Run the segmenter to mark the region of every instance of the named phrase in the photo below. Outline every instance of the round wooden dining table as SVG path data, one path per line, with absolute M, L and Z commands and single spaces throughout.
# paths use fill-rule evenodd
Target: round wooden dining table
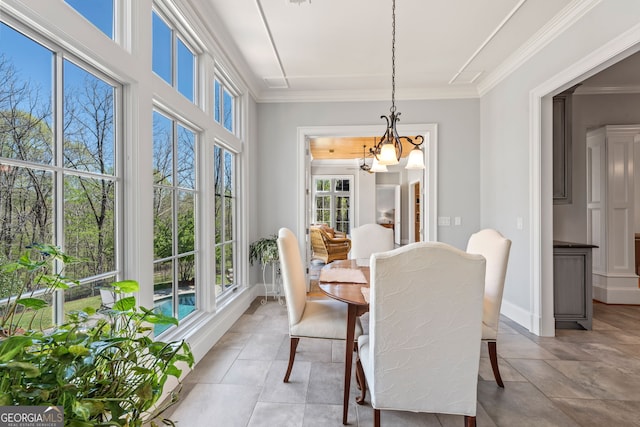
M 369 304 L 365 299 L 362 289 L 364 287 L 369 288 L 370 273 L 368 263 L 364 264 L 355 260 L 337 260 L 326 265 L 321 269 L 352 269 L 362 271 L 367 283 L 350 282 L 322 281 L 322 271 L 319 282 L 319 287 L 323 293 L 332 298 L 347 303 L 348 307 L 348 311 L 346 328 L 344 386 L 343 411 L 343 425 L 347 424 L 351 375 L 353 356 L 353 345 L 348 345 L 354 341 L 356 322 L 356 318 L 369 311 Z

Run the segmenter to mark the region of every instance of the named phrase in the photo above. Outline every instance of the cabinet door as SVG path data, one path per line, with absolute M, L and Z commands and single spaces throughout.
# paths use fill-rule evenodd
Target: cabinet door
M 586 261 L 586 254 L 582 253 L 562 253 L 554 252 L 554 311 L 556 320 L 572 320 L 585 319 L 587 316 L 586 298 L 587 298 L 585 286 L 587 282 L 585 267 Z

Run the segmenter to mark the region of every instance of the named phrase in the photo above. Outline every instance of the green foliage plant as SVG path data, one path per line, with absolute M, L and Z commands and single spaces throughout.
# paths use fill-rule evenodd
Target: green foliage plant
M 264 266 L 275 262 L 279 260 L 279 256 L 277 244 L 277 235 L 270 235 L 272 236 L 260 238 L 249 245 L 249 259 L 252 266 L 257 260 Z
M 24 254 L 16 261 L 6 263 L 0 266 L 0 282 L 4 284 L 3 291 L 4 301 L 0 305 L 0 338 L 14 335 L 18 333 L 23 333 L 25 328 L 20 327 L 25 317 L 29 317 L 27 331 L 37 326 L 37 317 L 43 313 L 42 309 L 48 306 L 48 301 L 55 290 L 67 289 L 79 283 L 63 275 L 64 266 L 79 263 L 79 259 L 66 254 L 57 247 L 49 244 L 32 244 Z
M 23 405 L 60 406 L 64 408 L 65 426 L 76 427 L 103 426 L 138 427 L 143 426 L 174 425 L 173 421 L 162 418 L 162 413 L 177 401 L 180 387 L 170 393 L 167 399 L 161 402 L 164 386 L 171 376 L 179 381 L 184 368 L 193 366 L 194 360 L 188 344 L 183 341 L 163 342 L 152 339 L 153 324 L 178 324 L 177 320 L 136 305 L 135 297 L 129 295 L 139 290 L 138 282 L 127 280 L 111 284 L 110 290 L 119 297 L 112 307 L 97 310 L 90 308 L 68 313 L 68 322 L 52 330 L 29 330 L 22 334 L 7 335 L 0 340 L 0 405 Z

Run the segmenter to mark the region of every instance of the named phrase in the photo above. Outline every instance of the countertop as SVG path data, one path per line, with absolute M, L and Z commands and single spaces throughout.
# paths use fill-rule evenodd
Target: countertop
M 598 246 L 590 244 L 571 242 L 560 241 L 554 240 L 553 243 L 553 247 L 556 248 L 598 248 Z

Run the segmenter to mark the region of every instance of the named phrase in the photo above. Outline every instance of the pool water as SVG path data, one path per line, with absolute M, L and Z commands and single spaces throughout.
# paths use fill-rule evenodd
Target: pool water
M 178 321 L 186 317 L 196 309 L 195 304 L 195 293 L 178 294 Z M 154 311 L 166 316 L 173 316 L 172 307 L 172 303 L 173 299 L 172 296 L 168 296 L 161 299 L 156 300 Z M 156 336 L 162 333 L 172 326 L 168 324 L 163 324 L 161 325 L 154 325 L 154 333 Z

